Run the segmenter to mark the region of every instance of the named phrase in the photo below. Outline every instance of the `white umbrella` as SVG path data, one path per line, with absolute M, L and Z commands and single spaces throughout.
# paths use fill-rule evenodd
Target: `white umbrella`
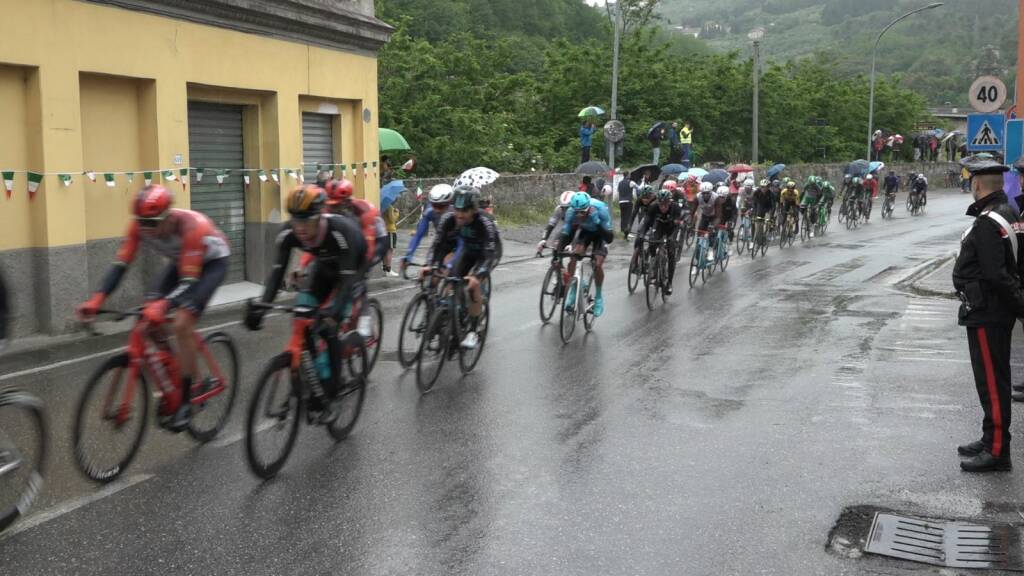
M 454 181 L 453 186 L 470 186 L 479 188 L 491 184 L 499 178 L 500 174 L 490 168 L 482 167 L 476 167 L 465 171 Z

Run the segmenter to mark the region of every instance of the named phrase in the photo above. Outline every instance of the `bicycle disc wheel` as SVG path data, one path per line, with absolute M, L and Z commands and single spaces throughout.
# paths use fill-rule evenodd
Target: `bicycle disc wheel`
M 421 341 L 429 319 L 429 302 L 426 294 L 420 292 L 412 299 L 406 307 L 401 324 L 398 345 L 398 355 L 400 364 L 405 368 L 412 367 L 418 356 Z
M 460 346 L 459 355 L 459 362 L 460 368 L 463 374 L 467 374 L 473 370 L 479 361 L 485 345 L 489 324 L 490 309 L 489 302 L 485 300 L 477 326 L 476 332 L 478 337 L 478 342 L 476 347 L 472 349 L 465 349 Z
M 695 286 L 697 278 L 701 275 L 700 264 L 700 259 L 704 257 L 701 252 L 701 250 L 698 246 L 693 252 L 688 272 L 688 282 L 691 289 Z
M 12 390 L 0 393 L 0 420 L 6 429 L 17 431 L 9 435 L 0 430 L 0 533 L 26 513 L 42 490 L 45 474 L 48 448 L 47 427 L 42 404 L 38 399 L 28 394 Z
M 629 294 L 633 294 L 636 290 L 639 283 L 642 272 L 641 251 L 635 249 L 630 261 L 627 279 L 627 286 Z
M 149 411 L 149 395 L 145 375 L 140 371 L 135 382 L 128 382 L 130 360 L 126 353 L 108 359 L 93 375 L 84 390 L 79 403 L 74 427 L 73 441 L 75 461 L 81 472 L 94 481 L 106 483 L 116 479 L 133 460 L 141 444 L 146 428 Z M 99 440 L 92 438 L 94 434 L 100 436 Z
M 334 420 L 327 427 L 328 432 L 335 441 L 342 441 L 350 434 L 358 419 L 365 399 L 367 379 L 363 374 L 344 374 L 339 384 L 340 388 L 336 397 L 330 400 L 332 407 L 338 413 Z M 341 345 L 352 354 L 362 355 L 364 364 L 368 361 L 367 357 L 369 352 L 362 337 L 356 332 L 351 332 L 342 337 Z
M 198 402 L 193 401 L 192 418 L 188 428 L 189 434 L 197 441 L 204 443 L 209 442 L 222 431 L 231 413 L 238 392 L 238 358 L 236 346 L 230 336 L 221 332 L 216 332 L 205 338 L 208 355 L 200 354 L 197 362 L 201 376 L 193 383 L 190 397 L 195 399 L 209 393 L 215 394 L 208 399 Z
M 286 352 L 273 358 L 263 372 L 250 400 L 246 426 L 246 449 L 248 464 L 252 472 L 263 479 L 269 479 L 278 473 L 288 458 L 295 444 L 302 410 L 301 387 L 297 380 L 299 376 L 291 370 L 291 356 Z
M 561 310 L 559 327 L 561 340 L 567 344 L 570 340 L 575 330 L 577 315 L 577 308 L 581 303 L 581 297 L 579 290 L 575 290 L 578 281 L 578 277 L 572 277 L 566 294 L 575 293 L 575 301 L 563 303 Z M 579 262 L 578 265 L 583 265 Z
M 418 388 L 421 393 L 427 393 L 432 389 L 440 374 L 447 357 L 452 337 L 451 331 L 450 312 L 447 307 L 439 307 L 432 317 L 422 341 L 417 361 L 416 379 Z
M 366 372 L 367 378 L 372 371 L 379 356 L 383 335 L 383 314 L 380 302 L 374 298 L 370 298 L 367 303 L 368 307 L 368 313 L 371 318 L 371 334 L 368 338 L 364 338 L 364 342 L 367 354 L 368 363 Z
M 552 266 L 548 270 L 545 275 L 541 289 L 539 303 L 540 317 L 543 324 L 547 324 L 552 317 L 560 299 L 561 285 L 560 272 L 556 267 Z

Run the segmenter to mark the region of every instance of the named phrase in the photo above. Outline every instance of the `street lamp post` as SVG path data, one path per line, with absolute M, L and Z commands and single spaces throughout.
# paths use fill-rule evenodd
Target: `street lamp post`
M 752 166 L 757 164 L 759 160 L 759 87 L 760 65 L 760 44 L 764 37 L 765 32 L 763 28 L 756 28 L 748 34 L 748 38 L 753 41 L 753 103 L 752 148 Z
M 928 10 L 943 6 L 943 2 L 936 2 L 929 5 L 911 11 L 897 18 L 888 24 L 878 35 L 873 47 L 870 82 L 869 113 L 867 159 L 871 160 L 874 127 L 873 124 L 873 114 L 875 83 L 876 58 L 878 45 L 883 35 L 897 23 L 915 14 Z
M 613 56 L 613 69 L 610 120 L 617 120 L 617 104 L 618 92 L 620 40 L 621 0 L 617 0 L 615 7 L 615 16 L 613 24 L 614 33 Z M 608 140 L 607 144 L 608 164 L 609 168 L 612 172 L 612 181 L 614 181 L 615 159 L 615 143 Z

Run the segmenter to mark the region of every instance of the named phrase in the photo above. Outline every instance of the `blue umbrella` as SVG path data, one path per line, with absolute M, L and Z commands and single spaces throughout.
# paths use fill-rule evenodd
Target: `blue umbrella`
M 779 163 L 772 166 L 767 170 L 767 175 L 769 179 L 774 179 L 785 170 L 786 166 L 787 165 Z
M 844 172 L 844 174 L 848 174 L 857 177 L 861 177 L 867 174 L 871 164 L 866 160 L 860 159 L 849 163 Z
M 387 210 L 407 189 L 403 180 L 393 180 L 381 188 L 380 197 L 381 210 Z
M 675 176 L 687 172 L 687 168 L 681 164 L 669 164 L 662 167 L 661 170 L 663 174 Z
M 694 176 L 699 179 L 702 179 L 708 175 L 707 171 L 701 168 L 694 167 L 689 169 L 688 174 L 690 176 Z
M 720 184 L 725 182 L 729 179 L 729 174 L 726 170 L 722 169 L 714 169 L 707 174 L 703 179 L 704 182 L 710 182 L 713 184 Z
M 870 162 L 868 170 L 869 173 L 874 173 L 881 169 L 885 167 L 884 162 L 876 161 L 872 161 L 874 162 Z

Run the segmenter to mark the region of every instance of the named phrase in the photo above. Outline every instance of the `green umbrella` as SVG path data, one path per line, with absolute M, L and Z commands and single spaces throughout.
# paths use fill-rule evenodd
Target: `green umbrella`
M 403 151 L 412 150 L 404 137 L 398 132 L 391 129 L 379 128 L 379 150 L 382 152 Z
M 605 114 L 605 111 L 599 107 L 595 106 L 588 106 L 579 112 L 578 117 L 580 118 L 594 116 L 599 116 Z

